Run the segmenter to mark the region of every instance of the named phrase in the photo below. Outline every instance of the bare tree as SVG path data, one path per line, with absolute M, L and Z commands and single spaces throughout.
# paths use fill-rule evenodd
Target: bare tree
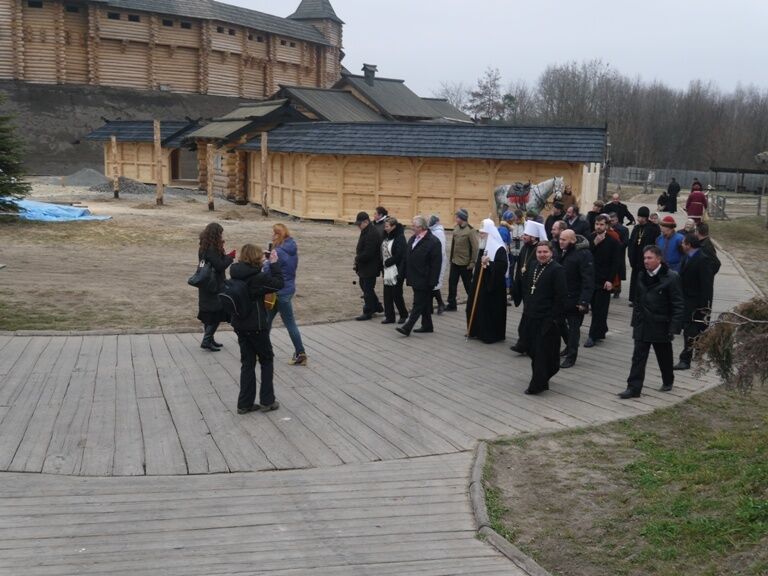
M 463 82 L 447 82 L 443 81 L 440 85 L 439 89 L 433 91 L 433 96 L 437 98 L 442 98 L 448 101 L 451 105 L 460 110 L 467 111 L 470 91 L 468 87 Z
M 504 104 L 502 100 L 501 83 L 501 75 L 498 69 L 489 67 L 481 78 L 478 79 L 476 88 L 470 91 L 468 106 L 468 110 L 477 118 L 498 119 L 502 119 L 504 115 Z

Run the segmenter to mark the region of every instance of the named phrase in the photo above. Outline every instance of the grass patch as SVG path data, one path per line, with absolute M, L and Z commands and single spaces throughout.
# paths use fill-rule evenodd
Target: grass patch
M 718 388 L 671 408 L 628 421 L 603 425 L 575 435 L 569 432 L 537 436 L 522 444 L 491 444 L 486 496 L 488 508 L 494 528 L 554 572 L 570 575 L 671 575 L 764 574 L 768 561 L 768 390 L 756 389 L 750 397 Z
M 746 269 L 751 279 L 762 289 L 764 293 L 768 294 L 768 262 L 765 254 L 768 243 L 765 217 L 753 216 L 724 221 L 710 221 L 710 234 L 722 247 L 736 258 Z

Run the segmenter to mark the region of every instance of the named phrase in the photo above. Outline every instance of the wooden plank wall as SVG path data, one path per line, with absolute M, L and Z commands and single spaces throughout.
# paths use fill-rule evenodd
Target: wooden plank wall
M 74 83 L 252 98 L 263 98 L 275 92 L 279 83 L 307 86 L 330 87 L 340 76 L 339 49 L 323 51 L 318 45 L 226 23 L 128 10 L 95 4 L 42 0 L 42 6 L 23 0 L 0 0 L 0 78 L 23 80 L 38 83 Z M 321 62 L 317 54 L 322 51 L 326 53 L 326 61 Z M 340 28 L 332 34 L 340 38 Z
M 580 199 L 584 185 L 595 187 L 597 180 L 592 171 L 587 179 L 583 164 L 518 161 L 467 160 L 355 156 L 336 156 L 271 153 L 269 157 L 269 183 L 268 187 L 270 208 L 299 217 L 313 219 L 353 221 L 358 211 L 372 211 L 375 206 L 382 205 L 398 217 L 407 218 L 419 213 L 426 214 L 436 213 L 448 220 L 459 207 L 466 208 L 475 223 L 496 213 L 491 192 L 498 185 L 519 181 L 539 182 L 555 176 L 563 176 L 566 184 L 571 184 L 575 195 Z M 249 152 L 249 202 L 261 204 L 260 152 Z
M 157 184 L 154 168 L 154 143 L 137 143 L 123 142 L 118 144 L 118 154 L 117 163 L 119 176 L 132 179 L 147 184 Z M 164 184 L 169 185 L 171 181 L 170 174 L 170 158 L 172 150 L 163 148 L 163 170 Z M 109 143 L 105 143 L 104 150 L 105 174 L 113 174 L 110 158 Z

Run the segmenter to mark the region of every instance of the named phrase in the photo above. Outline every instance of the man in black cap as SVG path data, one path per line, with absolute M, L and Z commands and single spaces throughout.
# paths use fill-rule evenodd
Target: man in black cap
M 563 220 L 564 214 L 564 207 L 561 201 L 555 201 L 553 204 L 553 209 L 552 213 L 546 219 L 544 224 L 546 233 L 548 238 L 552 238 L 552 228 L 555 222 L 558 221 Z
M 468 222 L 469 215 L 467 209 L 461 208 L 455 213 L 456 225 L 453 230 L 449 257 L 450 261 L 449 286 L 446 311 L 457 311 L 457 293 L 459 277 L 462 280 L 466 293 L 470 294 L 474 260 L 478 253 L 479 247 L 479 241 L 478 234 Z
M 367 212 L 361 212 L 357 214 L 355 224 L 360 230 L 360 235 L 357 243 L 354 269 L 358 276 L 364 300 L 363 313 L 355 319 L 359 321 L 370 320 L 376 312 L 383 312 L 383 307 L 375 292 L 376 279 L 380 275 L 382 268 L 381 251 L 380 247 L 381 237 L 371 222 Z
M 631 269 L 629 297 L 631 307 L 635 299 L 635 295 L 638 275 L 645 270 L 643 259 L 643 251 L 646 245 L 655 245 L 656 240 L 661 233 L 660 226 L 649 221 L 650 211 L 648 207 L 643 206 L 638 209 L 636 224 L 631 233 L 627 247 L 627 254 Z

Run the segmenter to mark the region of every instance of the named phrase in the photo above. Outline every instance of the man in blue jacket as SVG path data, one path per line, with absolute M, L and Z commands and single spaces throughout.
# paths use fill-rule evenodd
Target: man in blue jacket
M 682 248 L 683 235 L 676 231 L 676 222 L 673 216 L 665 216 L 660 223 L 661 230 L 662 234 L 656 239 L 656 245 L 660 248 L 664 262 L 675 272 L 679 272 L 683 253 Z

